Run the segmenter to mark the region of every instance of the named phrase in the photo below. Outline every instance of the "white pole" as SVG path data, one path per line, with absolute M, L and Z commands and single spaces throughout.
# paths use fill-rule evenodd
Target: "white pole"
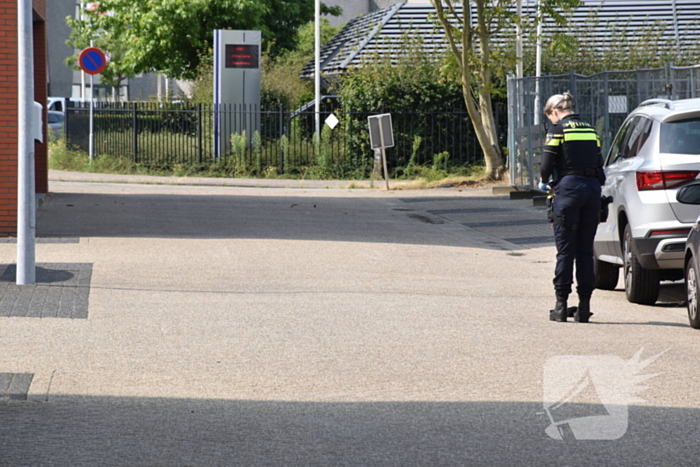
M 522 24 L 519 22 L 522 21 L 522 0 L 517 0 L 516 13 L 518 18 L 518 22 L 516 25 L 516 78 L 520 79 L 523 78 L 523 67 L 522 28 Z
M 18 14 L 18 203 L 17 226 L 17 262 L 16 281 L 18 285 L 34 284 L 36 280 L 35 247 L 35 228 L 33 198 L 31 191 L 33 184 L 32 160 L 34 151 L 34 138 L 32 132 L 32 125 L 34 93 L 33 83 L 34 79 L 33 59 L 32 0 L 17 0 Z
M 90 73 L 90 96 L 89 119 L 89 161 L 92 162 L 94 157 L 94 75 Z
M 540 86 L 542 43 L 542 23 L 543 17 L 540 2 L 540 0 L 537 1 L 537 21 L 536 58 L 536 77 L 535 86 L 534 119 L 534 124 L 537 125 L 540 123 Z
M 320 142 L 321 135 L 320 114 L 321 85 L 320 68 L 320 0 L 315 0 L 315 130 Z
M 86 74 L 82 69 L 80 73 L 81 75 L 81 94 L 80 96 L 83 103 L 87 99 L 86 92 Z M 79 15 L 81 20 L 86 21 L 86 16 L 84 12 L 85 7 L 82 1 L 80 4 L 80 11 Z

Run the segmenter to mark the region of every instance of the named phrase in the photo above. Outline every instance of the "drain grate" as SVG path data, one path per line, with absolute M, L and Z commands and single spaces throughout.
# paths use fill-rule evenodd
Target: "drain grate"
M 27 400 L 27 396 L 34 374 L 26 373 L 0 373 L 0 400 Z
M 15 284 L 16 276 L 16 265 L 8 265 L 0 278 L 0 317 L 54 318 L 87 319 L 92 268 L 92 263 L 43 263 L 37 264 L 36 275 L 36 284 L 30 285 L 19 285 Z

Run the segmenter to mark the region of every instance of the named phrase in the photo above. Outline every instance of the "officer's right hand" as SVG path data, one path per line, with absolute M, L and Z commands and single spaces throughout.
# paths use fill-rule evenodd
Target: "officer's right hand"
M 538 189 L 542 191 L 549 191 L 550 189 L 550 187 L 546 184 L 542 182 L 541 181 L 538 185 Z

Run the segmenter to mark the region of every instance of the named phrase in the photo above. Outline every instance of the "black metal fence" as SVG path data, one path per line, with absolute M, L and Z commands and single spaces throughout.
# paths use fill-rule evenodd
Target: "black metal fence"
M 552 95 L 569 91 L 573 94 L 577 113 L 594 126 L 601 140 L 603 153 L 606 154 L 611 142 L 627 115 L 646 99 L 661 98 L 674 100 L 698 97 L 700 90 L 700 65 L 691 67 L 675 67 L 669 65 L 663 68 L 628 71 L 609 71 L 588 76 L 574 74 L 541 77 L 508 78 L 508 146 L 511 183 L 521 186 L 534 187 L 539 177 L 541 156 L 544 141 L 546 120 L 543 110 L 546 100 Z
M 211 106 L 200 104 L 131 103 L 101 103 L 95 106 L 93 119 L 95 154 L 130 158 L 136 164 L 165 167 L 227 164 L 260 174 L 272 170 L 282 173 L 300 172 L 311 167 L 322 167 L 329 175 L 342 176 L 367 174 L 371 167 L 374 155 L 370 148 L 367 117 L 379 113 L 392 113 L 395 147 L 387 150 L 388 164 L 393 169 L 411 164 L 431 165 L 435 156 L 449 154 L 448 163 L 452 166 L 481 163 L 484 156 L 475 137 L 466 109 L 450 108 L 440 112 L 408 112 L 396 113 L 383 109 L 377 112 L 353 112 L 323 108 L 321 114 L 322 123 L 332 112 L 340 121 L 334 129 L 325 124 L 319 138 L 315 134 L 315 114 L 313 110 L 290 112 L 281 107 L 269 110 L 238 106 L 222 106 L 217 112 Z M 66 111 L 66 136 L 68 144 L 85 152 L 89 151 L 89 107 L 68 107 Z M 226 139 L 225 149 L 218 158 L 214 147 L 214 131 Z M 497 106 L 496 116 L 505 137 L 506 120 L 503 106 Z

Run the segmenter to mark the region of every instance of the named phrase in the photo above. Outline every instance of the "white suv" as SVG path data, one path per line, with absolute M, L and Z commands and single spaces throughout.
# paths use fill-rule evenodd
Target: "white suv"
M 700 206 L 677 203 L 676 196 L 679 188 L 697 179 L 700 172 L 700 99 L 674 100 L 653 99 L 644 102 L 627 117 L 614 139 L 605 162 L 606 180 L 602 195 L 612 197 L 607 221 L 599 224 L 595 239 L 595 258 L 596 288 L 613 290 L 618 282 L 619 269 L 623 267 L 626 296 L 631 303 L 654 304 L 658 297 L 660 280 L 678 280 L 683 279 L 685 241 L 692 226 L 700 213 Z

